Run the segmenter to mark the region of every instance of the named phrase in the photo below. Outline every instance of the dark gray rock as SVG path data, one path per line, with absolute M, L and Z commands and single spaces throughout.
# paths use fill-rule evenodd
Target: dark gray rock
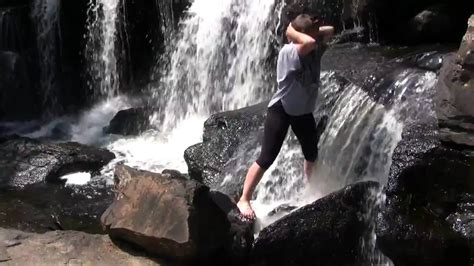
M 57 144 L 31 139 L 16 136 L 0 138 L 0 183 L 2 187 L 12 187 L 21 188 L 32 184 L 44 182 L 60 182 L 59 178 L 64 175 L 77 172 L 89 172 L 96 175 L 101 169 L 105 165 L 115 158 L 114 154 L 106 150 L 87 146 L 75 142 Z
M 192 146 L 185 151 L 184 157 L 187 164 L 191 178 L 202 182 L 211 188 L 224 192 L 232 196 L 236 196 L 240 192 L 242 183 L 235 187 L 231 185 L 221 186 L 223 180 L 226 174 L 225 167 L 229 161 L 242 146 L 246 145 L 254 147 L 259 146 L 259 132 L 262 130 L 267 108 L 267 102 L 234 111 L 226 112 L 213 115 L 205 122 L 204 127 L 203 143 Z
M 373 202 L 378 190 L 378 182 L 364 182 L 352 185 L 331 194 L 288 215 L 261 231 L 255 242 L 251 257 L 251 265 L 359 265 L 360 259 L 361 240 L 368 231 L 370 219 L 364 218 L 364 213 L 368 213 L 369 202 Z
M 117 113 L 111 121 L 108 127 L 104 128 L 104 132 L 108 134 L 116 134 L 128 136 L 131 135 L 138 135 L 145 131 L 153 128 L 150 122 L 149 117 L 158 109 L 150 108 L 130 108 L 132 109 L 122 110 Z
M 112 188 L 100 183 L 94 182 L 91 184 L 76 186 L 65 186 L 58 184 L 36 184 L 30 185 L 21 190 L 9 189 L 0 189 L 0 227 L 5 228 L 12 228 L 24 231 L 41 233 L 53 230 L 73 230 L 99 234 L 103 233 L 100 218 L 102 214 L 113 201 L 113 195 Z
M 452 146 L 441 143 L 436 124 L 424 124 L 420 123 L 406 126 L 404 131 L 402 140 L 395 149 L 388 183 L 385 189 L 386 197 L 386 206 L 379 215 L 377 229 L 377 243 L 381 251 L 386 255 L 397 265 L 469 265 L 469 260 L 474 254 L 474 236 L 470 228 L 473 224 L 473 213 L 472 209 L 474 190 L 474 175 L 472 170 L 474 159 L 472 150 L 467 150 L 460 146 Z
M 474 2 L 468 0 L 454 1 L 440 1 L 422 0 L 418 1 L 402 0 L 387 0 L 379 1 L 371 1 L 371 13 L 377 17 L 377 25 L 379 40 L 395 43 L 414 44 L 426 43 L 429 42 L 433 43 L 440 42 L 458 42 L 465 31 L 465 22 L 473 12 L 474 8 Z
M 234 213 L 238 213 L 234 205 L 227 196 L 219 193 L 209 193 L 209 188 L 193 180 L 188 180 L 181 176 L 174 176 L 167 174 L 159 174 L 137 170 L 119 164 L 116 168 L 116 187 L 118 192 L 115 200 L 103 215 L 101 219 L 105 229 L 112 237 L 125 240 L 141 247 L 151 253 L 167 259 L 207 263 L 238 263 L 246 260 L 253 238 L 250 227 L 243 222 L 239 224 L 234 218 L 239 217 Z

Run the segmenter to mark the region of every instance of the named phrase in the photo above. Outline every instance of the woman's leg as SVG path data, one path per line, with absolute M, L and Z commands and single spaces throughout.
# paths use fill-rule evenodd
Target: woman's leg
M 312 114 L 308 114 L 303 116 L 291 117 L 291 125 L 292 129 L 301 145 L 303 153 L 305 158 L 304 167 L 304 173 L 307 180 L 309 181 L 312 175 L 314 164 L 316 160 L 318 153 L 317 147 L 319 140 L 319 136 L 316 127 L 314 116 Z
M 250 201 L 257 185 L 258 185 L 266 170 L 271 166 L 278 155 L 289 128 L 289 117 L 285 112 L 280 102 L 278 103 L 268 109 L 268 111 L 264 126 L 264 134 L 261 153 L 256 162 L 252 164 L 252 165 L 248 171 L 246 176 L 242 195 L 237 205 L 240 211 L 244 217 L 251 219 L 255 219 L 255 214 L 251 206 Z

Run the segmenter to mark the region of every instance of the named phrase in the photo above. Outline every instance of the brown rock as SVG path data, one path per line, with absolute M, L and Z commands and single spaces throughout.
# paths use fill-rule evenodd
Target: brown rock
M 115 168 L 117 195 L 115 200 L 101 218 L 104 228 L 111 236 L 125 240 L 142 247 L 146 250 L 161 257 L 177 260 L 196 260 L 214 255 L 228 244 L 230 240 L 228 234 L 230 226 L 225 213 L 214 203 L 209 194 L 209 189 L 198 182 L 165 174 L 160 174 L 136 170 L 126 166 L 120 165 Z
M 145 257 L 141 254 L 130 254 L 119 248 L 118 249 L 108 236 L 104 235 L 94 235 L 73 231 L 54 231 L 43 234 L 26 233 L 21 231 L 4 229 L 0 228 L 0 264 L 25 266 L 30 265 L 136 265 L 161 265 L 155 261 Z
M 443 140 L 460 144 L 474 146 L 474 105 L 472 104 L 474 101 L 474 15 L 469 19 L 468 28 L 457 53 L 446 56 L 440 75 L 437 90 L 436 102 L 437 106 L 436 109 L 440 124 L 440 132 Z

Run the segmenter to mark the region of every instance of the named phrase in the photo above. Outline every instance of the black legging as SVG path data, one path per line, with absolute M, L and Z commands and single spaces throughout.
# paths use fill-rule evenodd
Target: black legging
M 272 165 L 279 153 L 288 131 L 290 125 L 297 138 L 301 145 L 304 156 L 307 161 L 313 162 L 316 160 L 318 153 L 317 146 L 319 139 L 317 132 L 315 120 L 312 114 L 308 114 L 299 116 L 291 116 L 286 113 L 280 101 L 270 107 L 267 112 L 267 115 L 264 126 L 264 135 L 261 153 L 256 162 L 262 169 L 267 169 Z

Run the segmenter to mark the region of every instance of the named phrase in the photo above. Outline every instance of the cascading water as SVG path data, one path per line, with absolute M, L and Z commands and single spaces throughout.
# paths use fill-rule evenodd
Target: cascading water
M 157 91 L 157 98 L 161 99 L 159 106 L 163 108 L 164 124 L 165 131 L 172 129 L 177 123 L 189 116 L 199 115 L 206 116 L 214 112 L 238 108 L 260 101 L 271 89 L 270 75 L 265 67 L 266 60 L 271 46 L 272 32 L 268 30 L 269 17 L 274 9 L 274 0 L 247 0 L 243 1 L 229 0 L 196 0 L 189 9 L 187 19 L 182 22 L 183 28 L 179 39 L 175 44 L 176 49 L 170 53 L 170 67 L 163 76 L 162 83 L 163 91 Z
M 24 22 L 20 14 L 18 14 L 19 9 L 8 9 L 4 10 L 0 9 L 0 50 L 19 52 L 26 46 L 26 40 L 24 32 L 21 29 L 23 28 Z
M 304 191 L 302 165 L 303 159 L 297 143 L 292 135 L 282 150 L 276 162 L 263 179 L 258 188 L 256 203 L 260 206 L 269 205 L 262 211 L 267 211 L 277 204 L 288 203 L 298 206 L 315 200 L 321 195 L 325 195 L 353 182 L 372 180 L 386 185 L 393 152 L 401 137 L 404 122 L 412 120 L 431 112 L 430 89 L 434 87 L 437 80 L 435 73 L 406 70 L 398 75 L 393 82 L 385 89 L 393 93 L 393 103 L 388 107 L 375 102 L 367 93 L 355 85 L 351 85 L 345 88 L 340 95 L 335 92 L 341 89 L 327 82 L 331 80 L 323 76 L 323 84 L 315 115 L 327 114 L 329 118 L 327 126 L 319 141 L 319 155 L 311 185 L 309 190 Z M 265 217 L 266 213 L 261 211 L 261 216 Z
M 38 50 L 40 69 L 40 83 L 43 96 L 43 101 L 42 103 L 47 113 L 48 112 L 54 111 L 58 104 L 57 101 L 58 88 L 59 84 L 58 79 L 59 65 L 58 63 L 60 36 L 59 26 L 60 0 L 35 0 L 32 15 L 35 21 L 36 31 L 36 39 Z
M 229 0 L 195 0 L 189 9 L 187 17 L 182 22 L 182 31 L 172 45 L 168 45 L 167 58 L 161 59 L 169 62 L 169 68 L 161 69 L 161 89 L 154 90 L 157 105 L 161 110 L 160 114 L 152 119 L 161 132 L 147 132 L 138 137 L 114 141 L 107 147 L 119 154 L 119 160 L 140 168 L 156 171 L 171 168 L 186 172 L 186 166 L 183 155 L 185 149 L 201 140 L 203 123 L 206 118 L 214 112 L 233 109 L 261 101 L 272 90 L 271 73 L 265 66 L 274 33 L 268 30 L 268 20 L 274 10 L 274 0 L 247 0 L 243 1 Z M 169 10 L 170 6 L 162 3 L 158 6 Z
M 118 52 L 117 47 L 117 33 L 118 29 L 120 0 L 92 0 L 89 4 L 87 27 L 88 31 L 87 41 L 85 54 L 88 61 L 88 70 L 90 77 L 88 84 L 89 88 L 98 96 L 104 96 L 108 98 L 118 95 L 120 78 L 120 69 L 117 56 Z

